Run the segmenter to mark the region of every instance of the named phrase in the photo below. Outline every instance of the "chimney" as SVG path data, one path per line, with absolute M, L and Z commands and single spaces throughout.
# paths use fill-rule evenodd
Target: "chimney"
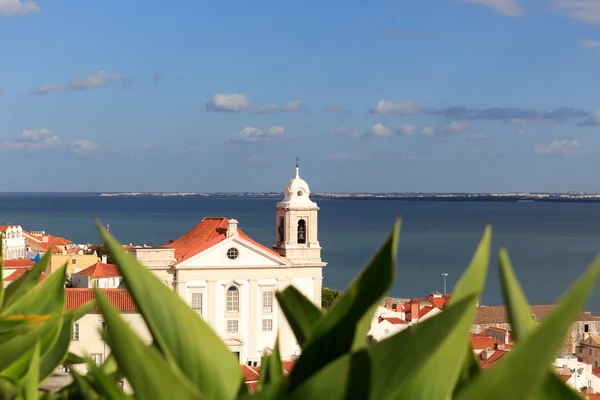
M 505 341 L 504 339 L 505 344 L 509 344 L 509 334 L 508 330 L 505 330 Z
M 48 235 L 44 234 L 42 236 L 42 242 L 44 243 L 48 243 L 49 240 Z
M 101 257 L 101 261 L 103 264 L 107 264 L 107 255 L 102 255 Z
M 418 322 L 419 316 L 419 307 L 418 303 L 413 302 L 411 305 L 411 322 Z
M 385 301 L 385 308 L 392 309 L 392 298 L 388 297 L 387 297 Z
M 236 236 L 238 235 L 237 224 L 238 226 L 238 221 L 232 218 L 227 221 L 227 226 L 226 237 Z
M 490 355 L 489 353 L 489 349 L 484 349 L 484 350 L 480 352 L 480 356 L 481 360 L 486 360 L 488 359 Z

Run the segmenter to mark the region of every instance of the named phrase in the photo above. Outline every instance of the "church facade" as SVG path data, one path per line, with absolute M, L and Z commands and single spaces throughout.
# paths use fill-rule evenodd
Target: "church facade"
M 238 356 L 240 363 L 257 366 L 263 353 L 271 351 L 278 334 L 282 359 L 290 359 L 299 354 L 299 347 L 291 330 L 278 306 L 275 293 L 293 285 L 308 298 L 320 307 L 322 282 L 322 268 L 327 264 L 321 261 L 321 249 L 318 239 L 318 205 L 310 199 L 309 185 L 299 176 L 299 170 L 296 166 L 295 177 L 289 181 L 284 190 L 284 199 L 275 205 L 275 244 L 270 248 L 253 240 L 240 229 L 237 220 L 223 217 L 207 217 L 178 239 L 156 248 L 132 248 L 128 251 L 174 290 L 218 333 L 232 352 Z

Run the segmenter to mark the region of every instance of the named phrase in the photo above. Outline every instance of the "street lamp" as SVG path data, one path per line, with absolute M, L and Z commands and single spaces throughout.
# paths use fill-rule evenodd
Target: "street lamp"
M 441 273 L 442 277 L 443 275 L 444 281 L 444 294 L 446 294 L 446 279 L 448 275 L 448 273 Z

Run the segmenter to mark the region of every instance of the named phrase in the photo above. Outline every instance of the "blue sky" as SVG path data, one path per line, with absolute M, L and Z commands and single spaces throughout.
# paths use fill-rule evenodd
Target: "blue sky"
M 132 1 L 0 0 L 0 153 L 4 166 L 0 184 L 1 191 L 280 191 L 293 173 L 294 157 L 300 157 L 301 173 L 315 191 L 414 191 L 437 192 L 478 191 L 600 191 L 597 164 L 600 154 L 600 84 L 600 0 L 432 0 L 412 1 L 400 0 L 325 2 L 240 1 L 212 2 L 200 0 L 169 3 L 154 0 Z

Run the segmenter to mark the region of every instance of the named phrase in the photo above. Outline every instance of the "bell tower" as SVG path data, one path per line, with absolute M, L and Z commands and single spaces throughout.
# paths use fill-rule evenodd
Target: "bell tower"
M 321 259 L 321 249 L 318 239 L 318 214 L 319 206 L 309 198 L 310 192 L 308 184 L 299 176 L 298 157 L 296 160 L 295 177 L 288 182 L 284 190 L 284 199 L 276 204 L 276 241 L 272 248 L 281 255 L 287 258 L 295 264 L 310 265 L 324 265 Z

